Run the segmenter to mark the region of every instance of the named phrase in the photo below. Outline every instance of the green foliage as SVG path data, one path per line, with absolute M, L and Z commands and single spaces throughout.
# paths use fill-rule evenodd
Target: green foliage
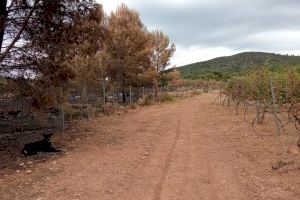
M 291 66 L 293 65 L 300 66 L 300 61 L 300 56 L 291 56 L 275 54 L 270 53 L 254 52 L 245 52 L 247 53 L 242 53 L 231 56 L 217 58 L 207 61 L 192 64 L 177 68 L 180 72 L 183 79 L 190 79 L 195 80 L 199 79 L 208 80 L 216 80 L 225 81 L 234 76 L 244 75 L 250 72 L 255 69 L 260 69 L 266 65 L 271 66 L 269 71 L 276 72 L 285 71 L 285 66 Z M 300 73 L 300 67 L 296 69 Z

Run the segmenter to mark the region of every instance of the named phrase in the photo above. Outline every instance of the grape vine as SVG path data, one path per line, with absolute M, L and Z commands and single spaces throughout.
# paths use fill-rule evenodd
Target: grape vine
M 266 67 L 255 71 L 254 71 L 242 76 L 236 76 L 229 80 L 221 92 L 221 96 L 226 96 L 222 101 L 223 106 L 227 105 L 229 108 L 233 103 L 235 106 L 236 114 L 238 114 L 240 105 L 244 105 L 244 117 L 246 120 L 246 115 L 250 106 L 255 107 L 256 115 L 252 121 L 252 125 L 257 124 L 263 124 L 266 114 L 271 114 L 277 122 L 277 132 L 284 131 L 284 126 L 288 123 L 295 123 L 295 127 L 300 131 L 300 74 L 295 67 L 287 67 L 283 70 L 275 72 Z M 287 122 L 283 122 L 283 116 L 288 116 Z

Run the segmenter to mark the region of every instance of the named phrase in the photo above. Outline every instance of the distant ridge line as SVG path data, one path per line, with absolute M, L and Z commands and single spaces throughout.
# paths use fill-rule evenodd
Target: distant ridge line
M 205 61 L 198 62 L 186 65 L 177 68 L 175 69 L 179 70 L 183 79 L 203 79 L 226 80 L 232 76 L 238 74 L 243 73 L 248 70 L 260 68 L 267 65 L 274 69 L 278 69 L 287 66 L 300 66 L 300 56 L 296 55 L 284 55 L 276 53 L 258 52 L 252 51 L 254 52 L 243 52 L 229 56 L 224 56 L 215 58 Z

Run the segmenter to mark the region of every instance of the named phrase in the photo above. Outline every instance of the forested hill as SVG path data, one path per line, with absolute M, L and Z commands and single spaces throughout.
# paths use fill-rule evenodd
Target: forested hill
M 232 56 L 222 57 L 217 58 L 210 60 L 196 63 L 184 66 L 177 68 L 180 72 L 183 79 L 204 79 L 225 80 L 234 75 L 242 74 L 252 69 L 260 68 L 266 65 L 270 67 L 275 70 L 279 69 L 286 66 L 295 65 L 300 65 L 300 56 L 292 56 L 276 54 L 272 53 L 254 52 L 246 52 L 244 53 L 240 53 Z

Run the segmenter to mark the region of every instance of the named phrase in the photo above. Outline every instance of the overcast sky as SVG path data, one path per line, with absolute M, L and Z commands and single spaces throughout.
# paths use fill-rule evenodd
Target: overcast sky
M 138 10 L 145 25 L 151 30 L 159 29 L 164 31 L 176 45 L 177 50 L 172 60 L 172 65 L 180 66 L 186 64 L 210 59 L 216 57 L 230 55 L 245 51 L 261 51 L 288 54 L 293 54 L 300 55 L 300 0 L 96 0 L 103 5 L 104 9 L 108 14 L 123 2 L 131 8 Z

